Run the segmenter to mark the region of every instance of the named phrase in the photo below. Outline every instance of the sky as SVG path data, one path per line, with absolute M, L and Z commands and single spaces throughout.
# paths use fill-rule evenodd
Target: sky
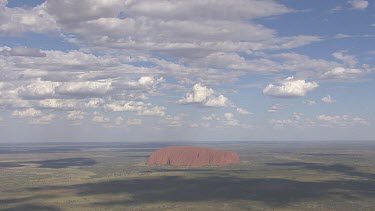
M 31 142 L 104 142 L 119 141 L 130 142 L 153 141 L 240 141 L 375 140 L 375 1 L 357 0 L 328 1 L 324 0 L 305 1 L 295 0 L 121 0 L 0 0 L 0 143 Z

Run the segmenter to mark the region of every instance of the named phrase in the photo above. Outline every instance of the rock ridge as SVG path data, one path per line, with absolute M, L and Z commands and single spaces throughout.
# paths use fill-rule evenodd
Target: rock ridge
M 160 165 L 183 166 L 189 166 L 193 167 L 206 166 L 220 166 L 240 163 L 240 159 L 236 152 L 230 151 L 218 150 L 209 148 L 193 146 L 171 146 L 157 150 L 152 154 L 150 156 L 147 161 L 147 165 Z

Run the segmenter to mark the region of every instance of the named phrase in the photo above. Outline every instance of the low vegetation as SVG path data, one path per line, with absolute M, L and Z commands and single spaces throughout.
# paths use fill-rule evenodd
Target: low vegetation
M 145 163 L 147 158 L 156 148 L 166 147 L 166 143 L 154 144 L 125 144 L 121 143 L 101 144 L 96 143 L 59 145 L 47 144 L 15 146 L 0 146 L 0 210 L 341 210 L 375 210 L 375 142 L 363 142 L 359 144 L 351 142 L 239 142 L 237 143 L 201 143 L 205 146 L 236 151 L 241 158 L 241 164 L 217 167 L 203 167 L 195 168 L 160 166 L 148 167 Z

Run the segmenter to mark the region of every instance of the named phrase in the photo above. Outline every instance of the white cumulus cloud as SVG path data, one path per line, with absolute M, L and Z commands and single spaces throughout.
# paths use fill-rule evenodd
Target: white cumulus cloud
M 323 114 L 317 116 L 317 119 L 323 123 L 323 125 L 328 126 L 338 126 L 345 127 L 359 125 L 368 125 L 369 123 L 366 119 L 359 117 L 354 117 L 347 115 L 338 115 L 332 116 Z
M 348 2 L 352 7 L 354 9 L 361 10 L 365 9 L 369 6 L 369 2 L 366 0 L 349 0 Z
M 321 76 L 322 79 L 344 79 L 342 80 L 350 79 L 354 79 L 364 74 L 362 70 L 351 68 L 337 67 L 323 73 Z
M 44 114 L 42 111 L 34 109 L 35 108 L 29 108 L 25 110 L 17 110 L 13 111 L 12 115 L 16 117 L 23 118 L 28 118 L 29 122 L 29 124 L 49 124 L 55 117 L 55 115 L 53 114 Z
M 72 99 L 45 99 L 39 101 L 39 106 L 43 108 L 53 109 L 60 110 L 75 110 L 79 109 L 83 107 L 83 102 L 78 100 Z
M 208 116 L 204 116 L 203 115 L 202 120 L 205 121 L 199 124 L 195 123 L 190 125 L 190 127 L 197 127 L 199 126 L 204 127 L 208 127 L 213 124 L 216 123 L 220 123 L 225 126 L 233 127 L 248 128 L 252 128 L 253 126 L 248 124 L 242 123 L 237 119 L 236 119 L 234 114 L 230 112 L 227 112 L 222 115 L 222 116 L 214 114 L 212 114 Z
M 306 100 L 304 101 L 303 102 L 303 103 L 308 105 L 311 106 L 315 105 L 316 103 L 316 101 L 314 100 Z
M 32 57 L 46 57 L 46 53 L 43 52 L 39 49 L 32 48 L 20 46 L 16 46 L 12 47 L 0 47 L 0 55 L 9 56 L 15 56 Z
M 142 120 L 140 119 L 130 118 L 132 119 L 129 119 L 126 121 L 127 125 L 141 125 L 142 124 Z
M 72 110 L 74 111 L 68 111 L 67 114 L 67 119 L 72 120 L 83 120 L 86 114 L 85 112 L 77 110 Z
M 84 82 L 66 82 L 61 84 L 60 86 L 56 87 L 56 92 L 60 94 L 75 95 L 89 96 L 96 95 L 103 95 L 107 93 L 111 88 L 111 82 L 101 82 L 91 81 L 88 81 Z
M 236 108 L 237 113 L 245 115 L 250 114 L 251 114 L 251 112 L 243 108 Z
M 322 98 L 321 99 L 322 102 L 329 103 L 334 103 L 337 101 L 334 99 L 329 95 L 328 95 Z
M 267 112 L 271 113 L 275 113 L 280 111 L 281 110 L 281 106 L 279 104 L 275 104 L 271 106 L 270 107 L 267 111 Z
M 122 125 L 124 123 L 125 119 L 123 117 L 119 116 L 117 118 L 116 116 L 115 123 L 117 125 Z
M 332 54 L 332 56 L 339 60 L 343 61 L 346 64 L 351 67 L 354 67 L 358 62 L 357 58 L 355 56 L 346 54 L 346 51 L 337 51 Z
M 231 104 L 228 98 L 221 94 L 216 93 L 213 89 L 209 88 L 198 83 L 193 86 L 193 90 L 189 93 L 186 94 L 183 98 L 178 101 L 178 103 L 183 104 L 195 104 L 208 107 L 227 107 L 231 105 Z
M 59 82 L 45 81 L 37 81 L 35 82 L 25 86 L 22 86 L 18 91 L 18 95 L 25 98 L 41 98 L 52 97 L 55 93 L 55 88 L 61 84 Z
M 45 4 L 42 4 L 32 8 L 31 9 L 18 7 L 12 8 L 7 7 L 6 4 L 0 3 L 0 34 L 7 35 L 13 35 L 27 32 L 42 33 L 50 32 L 55 31 L 58 29 L 55 19 L 46 11 Z
M 308 91 L 309 92 L 315 89 L 319 86 L 316 82 L 307 82 L 304 80 L 296 80 L 292 77 L 291 76 L 278 84 L 274 85 L 275 84 L 270 84 L 265 88 L 263 90 L 263 94 L 268 95 L 274 97 L 286 98 L 293 97 L 302 97 L 306 95 Z
M 165 114 L 166 109 L 165 107 L 157 106 L 153 106 L 153 105 L 149 103 L 145 103 L 141 101 L 115 101 L 110 103 L 109 103 L 104 106 L 105 110 L 108 111 L 118 112 L 125 111 L 134 112 L 138 114 L 138 115 L 149 116 L 164 116 Z
M 35 117 L 43 115 L 41 114 L 43 113 L 39 110 L 35 110 L 34 108 L 28 108 L 30 109 L 22 110 L 17 110 L 13 111 L 12 115 L 18 117 L 24 118 L 25 117 Z
M 106 123 L 110 121 L 111 120 L 107 117 L 97 112 L 94 112 L 93 116 L 92 121 L 98 123 Z

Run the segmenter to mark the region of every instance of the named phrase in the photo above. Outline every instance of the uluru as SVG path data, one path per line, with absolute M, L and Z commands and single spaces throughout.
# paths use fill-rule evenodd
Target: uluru
M 157 150 L 152 154 L 150 156 L 147 161 L 147 165 L 160 165 L 183 166 L 199 167 L 202 166 L 220 166 L 240 163 L 240 159 L 236 152 L 230 151 L 219 150 L 208 148 L 193 146 L 171 146 Z

